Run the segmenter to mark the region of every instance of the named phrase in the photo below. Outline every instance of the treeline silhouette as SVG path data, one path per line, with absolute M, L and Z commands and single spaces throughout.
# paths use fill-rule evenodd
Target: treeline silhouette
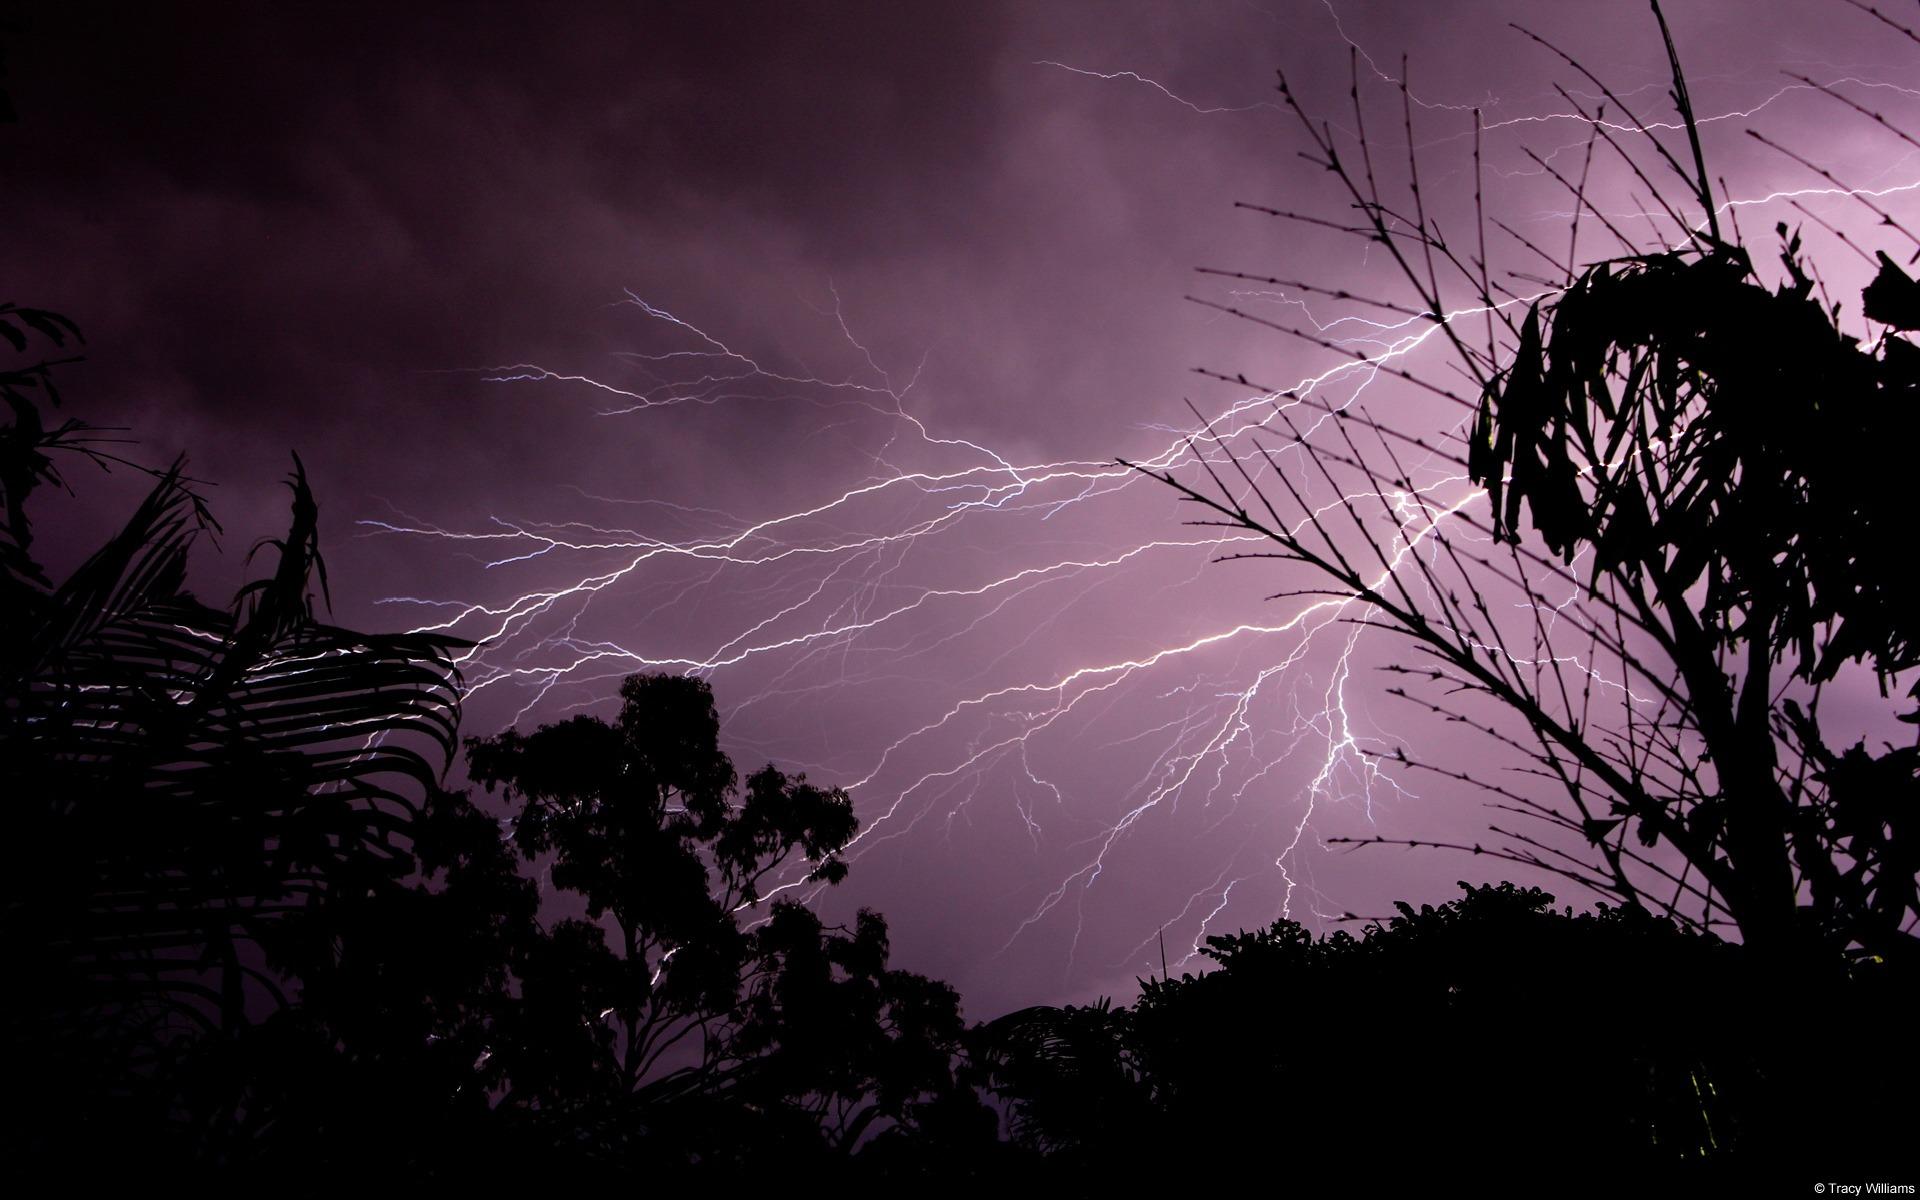
M 259 547 L 270 569 L 218 606 L 188 590 L 188 548 L 219 529 L 181 462 L 162 469 L 126 524 L 57 584 L 36 557 L 30 502 L 74 461 L 131 467 L 94 428 L 54 415 L 79 330 L 60 314 L 6 304 L 0 331 L 15 357 L 0 373 L 0 779 L 11 820 L 0 901 L 6 1162 L 69 1184 L 288 1191 L 764 1181 L 799 1188 L 1041 1186 L 1070 1193 L 1158 1184 L 1461 1176 L 1501 1190 L 1580 1191 L 1632 1177 L 1845 1179 L 1911 1168 L 1919 1057 L 1912 908 L 1920 831 L 1914 748 L 1827 750 L 1814 708 L 1754 682 L 1791 655 L 1787 678 L 1818 688 L 1842 661 L 1864 661 L 1888 680 L 1913 667 L 1911 595 L 1892 572 L 1891 502 L 1920 381 L 1904 331 L 1920 328 L 1920 287 L 1885 259 L 1865 304 L 1887 331 L 1870 346 L 1838 332 L 1789 236 L 1777 289 L 1711 224 L 1687 250 L 1629 255 L 1578 273 L 1487 348 L 1465 469 L 1495 494 L 1487 537 L 1514 547 L 1523 502 L 1552 554 L 1509 559 L 1540 568 L 1597 547 L 1586 597 L 1679 656 L 1678 676 L 1647 671 L 1670 707 L 1619 741 L 1486 652 L 1489 606 L 1436 582 L 1437 615 L 1370 585 L 1319 522 L 1263 524 L 1232 499 L 1188 493 L 1328 573 L 1527 720 L 1574 811 L 1559 824 L 1598 856 L 1592 870 L 1523 847 L 1616 903 L 1577 914 L 1541 891 L 1505 883 L 1320 938 L 1293 922 L 1206 941 L 1207 972 L 1143 980 L 1134 1004 L 1031 1008 L 970 1027 L 951 986 L 892 966 L 885 919 L 868 911 L 844 928 L 766 894 L 770 879 L 838 882 L 858 823 L 846 794 L 768 766 L 742 779 L 724 752 L 711 690 L 694 678 L 636 674 L 620 686 L 618 711 L 463 742 L 474 793 L 443 786 L 461 743 L 456 639 L 360 633 L 327 622 L 317 503 L 295 458 L 288 534 Z M 1453 254 L 1434 228 L 1357 191 L 1372 236 Z M 1244 470 L 1244 459 L 1215 439 L 1208 470 Z M 1498 302 L 1484 265 L 1455 259 Z M 1456 543 L 1454 564 L 1493 561 Z
M 1028 1009 L 986 1024 L 975 1049 L 990 1089 L 1011 1103 L 1012 1135 L 1065 1177 L 1115 1178 L 1136 1169 L 1175 1177 L 1250 1166 L 1286 1179 L 1295 1155 L 1356 1185 L 1413 1177 L 1480 1181 L 1502 1193 L 1578 1193 L 1597 1185 L 1689 1177 L 1718 1182 L 1788 1172 L 1798 1190 L 1840 1168 L 1855 1175 L 1911 1167 L 1916 1055 L 1911 979 L 1884 967 L 1851 970 L 1836 958 L 1819 970 L 1785 977 L 1749 948 L 1683 930 L 1643 909 L 1608 907 L 1577 915 L 1537 888 L 1462 885 L 1464 896 L 1325 938 L 1284 920 L 1261 932 L 1210 937 L 1201 951 L 1215 966 L 1203 974 L 1146 980 L 1134 1005 Z

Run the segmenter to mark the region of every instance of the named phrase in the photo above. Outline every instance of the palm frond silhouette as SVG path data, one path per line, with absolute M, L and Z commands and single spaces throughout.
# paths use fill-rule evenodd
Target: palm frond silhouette
M 324 587 L 316 504 L 297 456 L 288 482 L 292 514 L 286 536 L 263 543 L 273 565 L 222 609 L 200 601 L 185 586 L 189 551 L 199 535 L 217 529 L 179 461 L 163 471 L 123 526 L 57 586 L 33 560 L 26 502 L 36 486 L 59 482 L 58 455 L 71 450 L 106 460 L 87 426 L 39 420 L 52 372 L 42 361 L 3 380 L 13 420 L 0 441 L 0 499 L 7 517 L 4 545 L 0 765 L 18 847 L 5 884 L 5 933 L 22 977 L 36 982 L 12 996 L 21 1035 L 81 1036 L 116 1064 L 156 1064 L 179 1035 L 235 1030 L 251 1007 L 285 1000 L 261 941 L 274 921 L 327 891 L 411 871 L 407 824 L 453 754 L 459 709 L 458 641 L 430 635 L 365 635 L 327 622 L 314 613 L 313 587 Z M 7 310 L 48 337 L 77 332 L 64 318 Z

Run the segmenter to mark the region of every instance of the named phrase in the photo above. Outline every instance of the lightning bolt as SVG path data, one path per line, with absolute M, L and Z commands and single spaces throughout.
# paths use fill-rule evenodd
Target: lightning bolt
M 678 410 L 757 404 L 819 415 L 823 429 L 850 430 L 858 471 L 784 511 L 744 514 L 668 496 L 576 495 L 603 513 L 625 505 L 654 523 L 496 516 L 463 528 L 397 511 L 361 524 L 370 535 L 411 539 L 478 563 L 483 598 L 396 594 L 382 601 L 419 610 L 418 630 L 454 633 L 479 643 L 462 657 L 471 698 L 505 694 L 514 720 L 597 704 L 603 685 L 635 670 L 666 669 L 721 679 L 727 731 L 757 752 L 797 758 L 820 780 L 848 788 L 863 818 L 847 857 L 855 861 L 933 830 L 950 842 L 975 823 L 1004 819 L 1037 868 L 994 937 L 1001 954 L 1044 929 L 1064 939 L 1067 976 L 1080 958 L 1090 902 L 1148 884 L 1124 861 L 1149 835 L 1173 846 L 1231 845 L 1193 878 L 1164 880 L 1162 918 L 1112 965 L 1134 965 L 1162 928 L 1186 942 L 1188 965 L 1217 921 L 1293 915 L 1300 888 L 1311 894 L 1316 825 L 1332 809 L 1364 822 L 1416 797 L 1365 752 L 1384 736 L 1353 700 L 1365 630 L 1351 598 L 1295 599 L 1266 619 L 1249 619 L 1221 600 L 1212 559 L 1262 550 L 1261 538 L 1232 530 L 1171 535 L 1159 486 L 1091 446 L 1082 458 L 1044 459 L 943 429 L 915 392 L 927 358 L 894 372 L 867 346 L 833 285 L 824 315 L 855 368 L 837 376 L 791 366 L 632 291 L 622 299 L 656 349 L 618 355 L 616 371 L 592 373 L 518 362 L 473 372 L 490 387 L 557 389 L 586 398 L 610 432 Z M 1239 461 L 1256 483 L 1303 451 L 1281 422 L 1304 420 L 1303 441 L 1380 389 L 1389 372 L 1441 350 L 1440 330 L 1488 315 L 1485 306 L 1386 318 L 1299 292 L 1237 289 L 1233 298 L 1284 307 L 1327 342 L 1364 354 L 1274 389 L 1250 386 L 1195 427 L 1136 426 L 1157 440 L 1135 459 L 1146 470 L 1174 472 Z M 1397 518 L 1379 588 L 1442 536 L 1472 536 L 1457 520 L 1485 499 L 1460 473 L 1419 462 L 1401 491 L 1315 495 L 1316 513 L 1375 499 Z M 1859 189 L 1771 187 L 1724 199 L 1722 211 L 1775 209 L 1798 200 L 1910 197 L 1920 179 Z M 1044 59 L 1037 65 L 1085 79 L 1139 86 L 1199 117 L 1277 107 L 1204 105 L 1133 69 L 1101 71 Z M 1517 668 L 1559 666 L 1640 704 L 1653 702 L 1583 655 L 1505 656 Z M 882 691 L 900 702 L 861 708 L 870 733 L 848 741 L 820 736 L 824 712 Z M 1818 89 L 1795 83 L 1751 104 L 1702 116 L 1702 126 L 1748 119 Z M 1487 136 L 1590 118 L 1549 107 L 1485 123 Z M 1914 90 L 1848 75 L 1830 83 L 1920 98 Z M 1261 433 L 1281 439 L 1272 461 L 1244 447 Z M 1391 78 L 1347 34 L 1329 1 L 1337 32 L 1383 80 Z M 765 893 L 819 894 L 797 873 Z M 1414 97 L 1423 110 L 1471 108 Z M 1553 623 L 1576 594 L 1539 616 Z

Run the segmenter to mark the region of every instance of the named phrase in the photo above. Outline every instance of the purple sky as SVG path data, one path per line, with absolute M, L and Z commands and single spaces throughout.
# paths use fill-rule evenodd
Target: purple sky
M 301 451 L 319 492 L 337 616 L 348 624 L 500 634 L 470 665 L 469 732 L 608 709 L 618 676 L 650 665 L 709 674 L 743 770 L 768 759 L 853 790 L 868 832 L 825 910 L 883 909 L 902 964 L 952 979 L 977 1017 L 1023 1003 L 1130 994 L 1161 926 L 1177 960 L 1205 933 L 1446 898 L 1454 880 L 1516 876 L 1487 861 L 1429 852 L 1328 850 L 1331 835 L 1477 836 L 1487 817 L 1470 794 L 1370 779 L 1353 745 L 1434 745 L 1447 734 L 1385 698 L 1373 668 L 1394 654 L 1269 594 L 1296 585 L 1270 565 L 1222 564 L 1165 490 L 1102 464 L 1163 454 L 1191 417 L 1245 397 L 1190 373 L 1201 365 L 1282 387 L 1324 374 L 1339 359 L 1185 302 L 1234 290 L 1192 272 L 1209 265 L 1383 292 L 1392 284 L 1361 244 L 1234 209 L 1237 199 L 1340 216 L 1339 199 L 1270 86 L 1277 66 L 1316 110 L 1342 121 L 1349 41 L 1389 73 L 1410 54 L 1418 138 L 1435 193 L 1471 187 L 1468 108 L 1484 109 L 1491 202 L 1516 227 L 1564 249 L 1566 206 L 1519 150 L 1576 166 L 1587 135 L 1551 88 L 1575 75 L 1505 25 L 1517 18 L 1577 53 L 1650 119 L 1670 119 L 1658 34 L 1642 6 L 1360 0 L 1162 5 L 415 5 L 81 6 L 13 15 L 8 79 L 22 123 L 2 131 L 7 298 L 66 311 L 89 332 L 88 363 L 68 375 L 73 414 L 132 428 L 149 460 L 188 450 L 230 535 L 196 565 L 208 595 L 232 586 L 245 547 L 280 522 L 287 450 Z M 1914 116 L 1920 51 L 1838 0 L 1670 4 L 1717 173 L 1741 202 L 1821 183 L 1742 135 L 1757 126 L 1866 188 L 1920 181 L 1910 149 L 1782 74 L 1806 72 L 1896 119 Z M 79 475 L 84 503 L 49 524 L 48 557 L 67 562 L 133 486 Z M 1454 415 L 1349 372 L 1324 382 L 1328 399 L 1357 394 L 1411 427 L 1444 430 Z M 1859 266 L 1811 228 L 1809 244 L 1851 309 Z M 1354 310 L 1250 295 L 1275 320 L 1327 322 Z M 1796 214 L 1778 199 L 1735 210 L 1751 242 Z M 1397 140 L 1396 94 L 1376 83 L 1374 131 Z M 1860 209 L 1809 197 L 1812 211 L 1858 229 Z M 1614 171 L 1595 186 L 1620 211 L 1634 189 Z

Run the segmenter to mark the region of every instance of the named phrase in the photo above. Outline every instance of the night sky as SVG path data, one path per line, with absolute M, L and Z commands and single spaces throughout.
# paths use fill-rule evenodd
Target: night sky
M 1455 735 L 1385 697 L 1377 671 L 1396 648 L 1272 593 L 1303 583 L 1274 564 L 1208 564 L 1223 548 L 1157 485 L 1111 465 L 1167 455 L 1194 420 L 1248 395 L 1193 374 L 1194 366 L 1366 403 L 1410 428 L 1445 431 L 1459 415 L 1305 344 L 1188 302 L 1198 293 L 1380 350 L 1402 335 L 1341 321 L 1358 310 L 1195 274 L 1204 265 L 1389 293 L 1394 282 L 1361 242 L 1234 208 L 1235 200 L 1342 216 L 1335 182 L 1297 157 L 1307 143 L 1273 90 L 1274 70 L 1343 130 L 1349 46 L 1360 48 L 1374 132 L 1404 162 L 1398 93 L 1381 79 L 1410 56 L 1416 141 L 1435 196 L 1471 197 L 1471 109 L 1484 112 L 1489 203 L 1515 228 L 1565 251 L 1567 200 L 1520 149 L 1577 170 L 1588 136 L 1552 85 L 1591 92 L 1573 71 L 1506 25 L 1518 19 L 1576 54 L 1649 120 L 1672 120 L 1657 29 L 1643 4 L 1251 0 L 1208 4 L 258 5 L 8 7 L 8 82 L 21 122 L 2 130 L 5 298 L 67 312 L 88 332 L 87 362 L 66 375 L 71 415 L 130 429 L 146 462 L 187 452 L 228 533 L 195 562 L 208 598 L 239 581 L 245 549 L 282 519 L 289 450 L 301 453 L 319 495 L 336 618 L 366 628 L 438 627 L 495 639 L 469 662 L 468 733 L 610 709 L 618 677 L 639 669 L 697 670 L 711 679 L 742 771 L 768 760 L 852 790 L 866 828 L 848 881 L 816 902 L 834 916 L 872 905 L 890 917 L 898 963 L 955 982 L 976 1018 L 1019 1004 L 1120 996 L 1158 965 L 1157 930 L 1180 961 L 1202 936 L 1291 916 L 1314 928 L 1519 872 L 1453 853 L 1330 849 L 1334 835 L 1477 838 L 1487 815 L 1463 790 L 1372 776 L 1358 747 L 1440 745 Z M 1912 128 L 1920 50 L 1840 1 L 1671 0 L 1673 31 L 1741 230 L 1766 251 L 1774 222 L 1805 220 L 1777 195 L 1826 185 L 1743 134 L 1758 127 L 1905 213 L 1920 175 L 1917 152 L 1784 73 L 1806 73 Z M 136 478 L 73 472 L 79 500 L 48 515 L 45 556 L 66 567 L 136 494 Z M 1811 222 L 1808 246 L 1852 312 L 1862 266 Z M 1595 192 L 1628 222 L 1638 185 L 1596 158 Z M 1857 205 L 1809 193 L 1807 209 L 1876 245 Z

